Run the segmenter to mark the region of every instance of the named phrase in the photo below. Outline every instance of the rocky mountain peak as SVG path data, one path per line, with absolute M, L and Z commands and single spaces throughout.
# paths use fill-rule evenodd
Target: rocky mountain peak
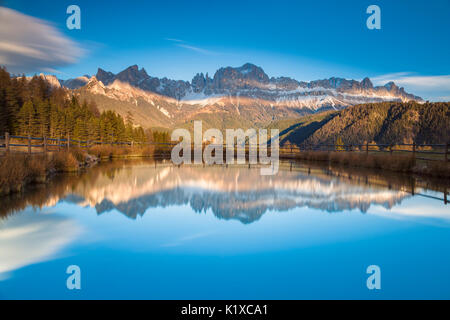
M 55 88 L 59 88 L 61 87 L 61 83 L 60 82 L 57 78 L 56 76 L 52 75 L 46 75 L 42 73 L 38 76 L 41 78 L 46 81 L 47 81 L 48 85 L 49 83 L 51 87 Z
M 115 80 L 120 80 L 118 81 L 126 82 L 134 86 L 138 86 L 141 82 L 147 79 L 149 79 L 149 77 L 147 73 L 143 68 L 139 70 L 138 65 L 134 65 L 129 67 L 115 76 Z
M 388 91 L 393 92 L 397 91 L 398 90 L 398 86 L 393 82 L 391 81 L 384 85 L 384 86 Z
M 88 80 L 87 85 L 95 85 L 99 83 L 99 81 L 96 76 L 93 76 Z
M 361 82 L 361 87 L 364 89 L 371 89 L 373 88 L 373 84 L 369 78 L 368 77 L 364 78 Z
M 205 88 L 207 84 L 207 80 L 203 73 L 197 73 L 194 77 L 191 82 L 192 88 L 195 93 L 198 93 L 205 89 Z
M 215 88 L 221 90 L 225 90 L 248 89 L 262 86 L 269 83 L 269 78 L 262 68 L 252 64 L 247 63 L 242 66 L 237 68 L 229 67 L 219 69 L 215 74 L 213 79 L 213 83 Z
M 277 89 L 282 90 L 294 90 L 305 85 L 301 83 L 294 79 L 287 77 L 280 77 L 276 78 L 272 77 L 270 80 L 271 83 L 275 85 Z
M 100 68 L 99 67 L 96 76 L 97 79 L 106 85 L 108 85 L 114 81 L 114 79 L 115 75 L 111 72 L 108 72 Z

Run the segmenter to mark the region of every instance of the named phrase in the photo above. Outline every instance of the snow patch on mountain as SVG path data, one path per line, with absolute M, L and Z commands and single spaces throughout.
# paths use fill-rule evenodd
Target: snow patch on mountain
M 212 105 L 218 102 L 223 98 L 225 97 L 224 95 L 220 94 L 215 94 L 207 95 L 203 92 L 196 93 L 192 91 L 191 91 L 185 95 L 180 101 L 180 102 L 191 105 L 199 105 L 203 106 Z
M 161 107 L 158 105 L 157 104 L 157 109 L 167 117 L 170 118 L 172 118 L 172 116 L 165 108 Z

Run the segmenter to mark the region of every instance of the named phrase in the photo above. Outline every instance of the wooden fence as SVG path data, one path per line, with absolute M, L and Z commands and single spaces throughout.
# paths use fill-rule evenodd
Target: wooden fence
M 123 147 L 146 146 L 154 145 L 155 146 L 163 146 L 169 151 L 174 144 L 170 143 L 156 143 L 154 142 L 140 143 L 132 141 L 122 142 L 105 142 L 90 140 L 85 140 L 87 141 L 71 139 L 69 135 L 66 139 L 60 138 L 56 139 L 54 138 L 23 136 L 14 136 L 7 133 L 2 137 L 0 137 L 0 150 L 4 150 L 7 153 L 20 153 L 35 154 L 59 151 L 69 151 L 71 148 L 76 147 L 86 149 L 99 145 L 105 145 Z M 39 152 L 35 150 L 39 148 Z
M 286 145 L 279 147 L 280 158 L 293 158 L 303 152 L 356 152 L 370 154 L 374 153 L 403 154 L 410 154 L 419 160 L 434 161 L 449 161 L 449 151 L 450 143 L 442 144 L 372 144 L 368 143 L 364 144 L 309 144 L 303 143 L 299 145 Z M 66 150 L 70 150 L 71 147 L 88 148 L 99 145 L 107 145 L 119 147 L 150 146 L 157 148 L 166 153 L 172 149 L 177 143 L 163 143 L 153 142 L 139 143 L 130 141 L 120 142 L 83 141 L 71 139 L 69 135 L 66 139 L 58 139 L 42 137 L 20 136 L 12 136 L 7 133 L 1 138 L 0 150 L 4 150 L 3 154 L 7 154 L 11 152 L 34 154 L 32 153 L 42 153 Z M 232 147 L 235 152 L 242 149 L 247 156 L 251 149 L 258 151 L 259 146 L 245 144 L 245 146 L 236 146 Z M 229 146 L 222 144 L 223 150 L 228 150 Z M 221 145 L 215 145 L 211 144 L 211 146 L 220 147 Z M 267 147 L 270 155 L 270 146 Z M 203 144 L 203 148 L 208 144 Z M 35 152 L 36 148 L 40 151 Z
M 310 151 L 323 152 L 356 152 L 369 154 L 376 153 L 381 153 L 393 155 L 396 154 L 410 154 L 418 160 L 433 161 L 449 161 L 449 151 L 450 143 L 442 144 L 408 144 L 404 143 L 396 144 L 372 144 L 368 143 L 362 144 L 310 144 L 302 143 L 304 144 L 297 145 L 285 146 L 280 148 L 280 153 L 288 149 L 288 153 L 294 155 L 300 152 Z

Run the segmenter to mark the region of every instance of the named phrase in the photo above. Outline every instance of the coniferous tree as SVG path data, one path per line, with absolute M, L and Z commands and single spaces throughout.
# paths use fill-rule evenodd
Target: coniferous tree
M 26 136 L 30 135 L 31 136 L 35 133 L 34 131 L 36 127 L 35 124 L 35 110 L 32 102 L 30 101 L 26 101 L 20 110 L 18 115 L 19 129 L 20 134 Z

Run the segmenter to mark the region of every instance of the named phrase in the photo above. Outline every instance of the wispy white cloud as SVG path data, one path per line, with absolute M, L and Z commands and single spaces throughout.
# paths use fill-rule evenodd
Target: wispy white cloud
M 172 38 L 165 38 L 165 40 L 169 41 L 174 42 L 175 45 L 179 47 L 200 53 L 206 55 L 214 55 L 218 53 L 216 52 L 212 51 L 201 48 L 200 47 L 189 44 L 185 41 L 180 39 Z
M 410 72 L 403 72 L 399 73 L 388 74 L 376 77 L 372 79 L 375 84 L 384 84 L 390 81 L 392 81 L 402 86 L 417 86 L 431 88 L 438 90 L 450 90 L 450 75 L 429 76 L 425 76 L 415 75 Z
M 405 87 L 406 90 L 422 96 L 427 99 L 430 99 L 436 101 L 449 101 L 450 91 L 450 75 L 420 75 L 410 72 L 400 72 L 398 73 L 394 73 L 377 76 L 372 78 L 373 83 L 376 85 L 383 85 L 391 81 L 395 82 L 399 87 Z
M 183 44 L 177 44 L 177 46 L 187 49 L 203 54 L 210 55 L 215 54 L 215 52 L 204 49 L 197 47 L 189 45 Z
M 183 43 L 184 41 L 179 39 L 171 38 L 165 38 L 165 40 L 173 42 Z
M 77 62 L 84 52 L 76 43 L 64 35 L 48 22 L 29 16 L 8 8 L 0 7 L 0 65 L 6 66 L 9 71 L 16 73 L 22 73 L 38 72 L 56 68 Z

